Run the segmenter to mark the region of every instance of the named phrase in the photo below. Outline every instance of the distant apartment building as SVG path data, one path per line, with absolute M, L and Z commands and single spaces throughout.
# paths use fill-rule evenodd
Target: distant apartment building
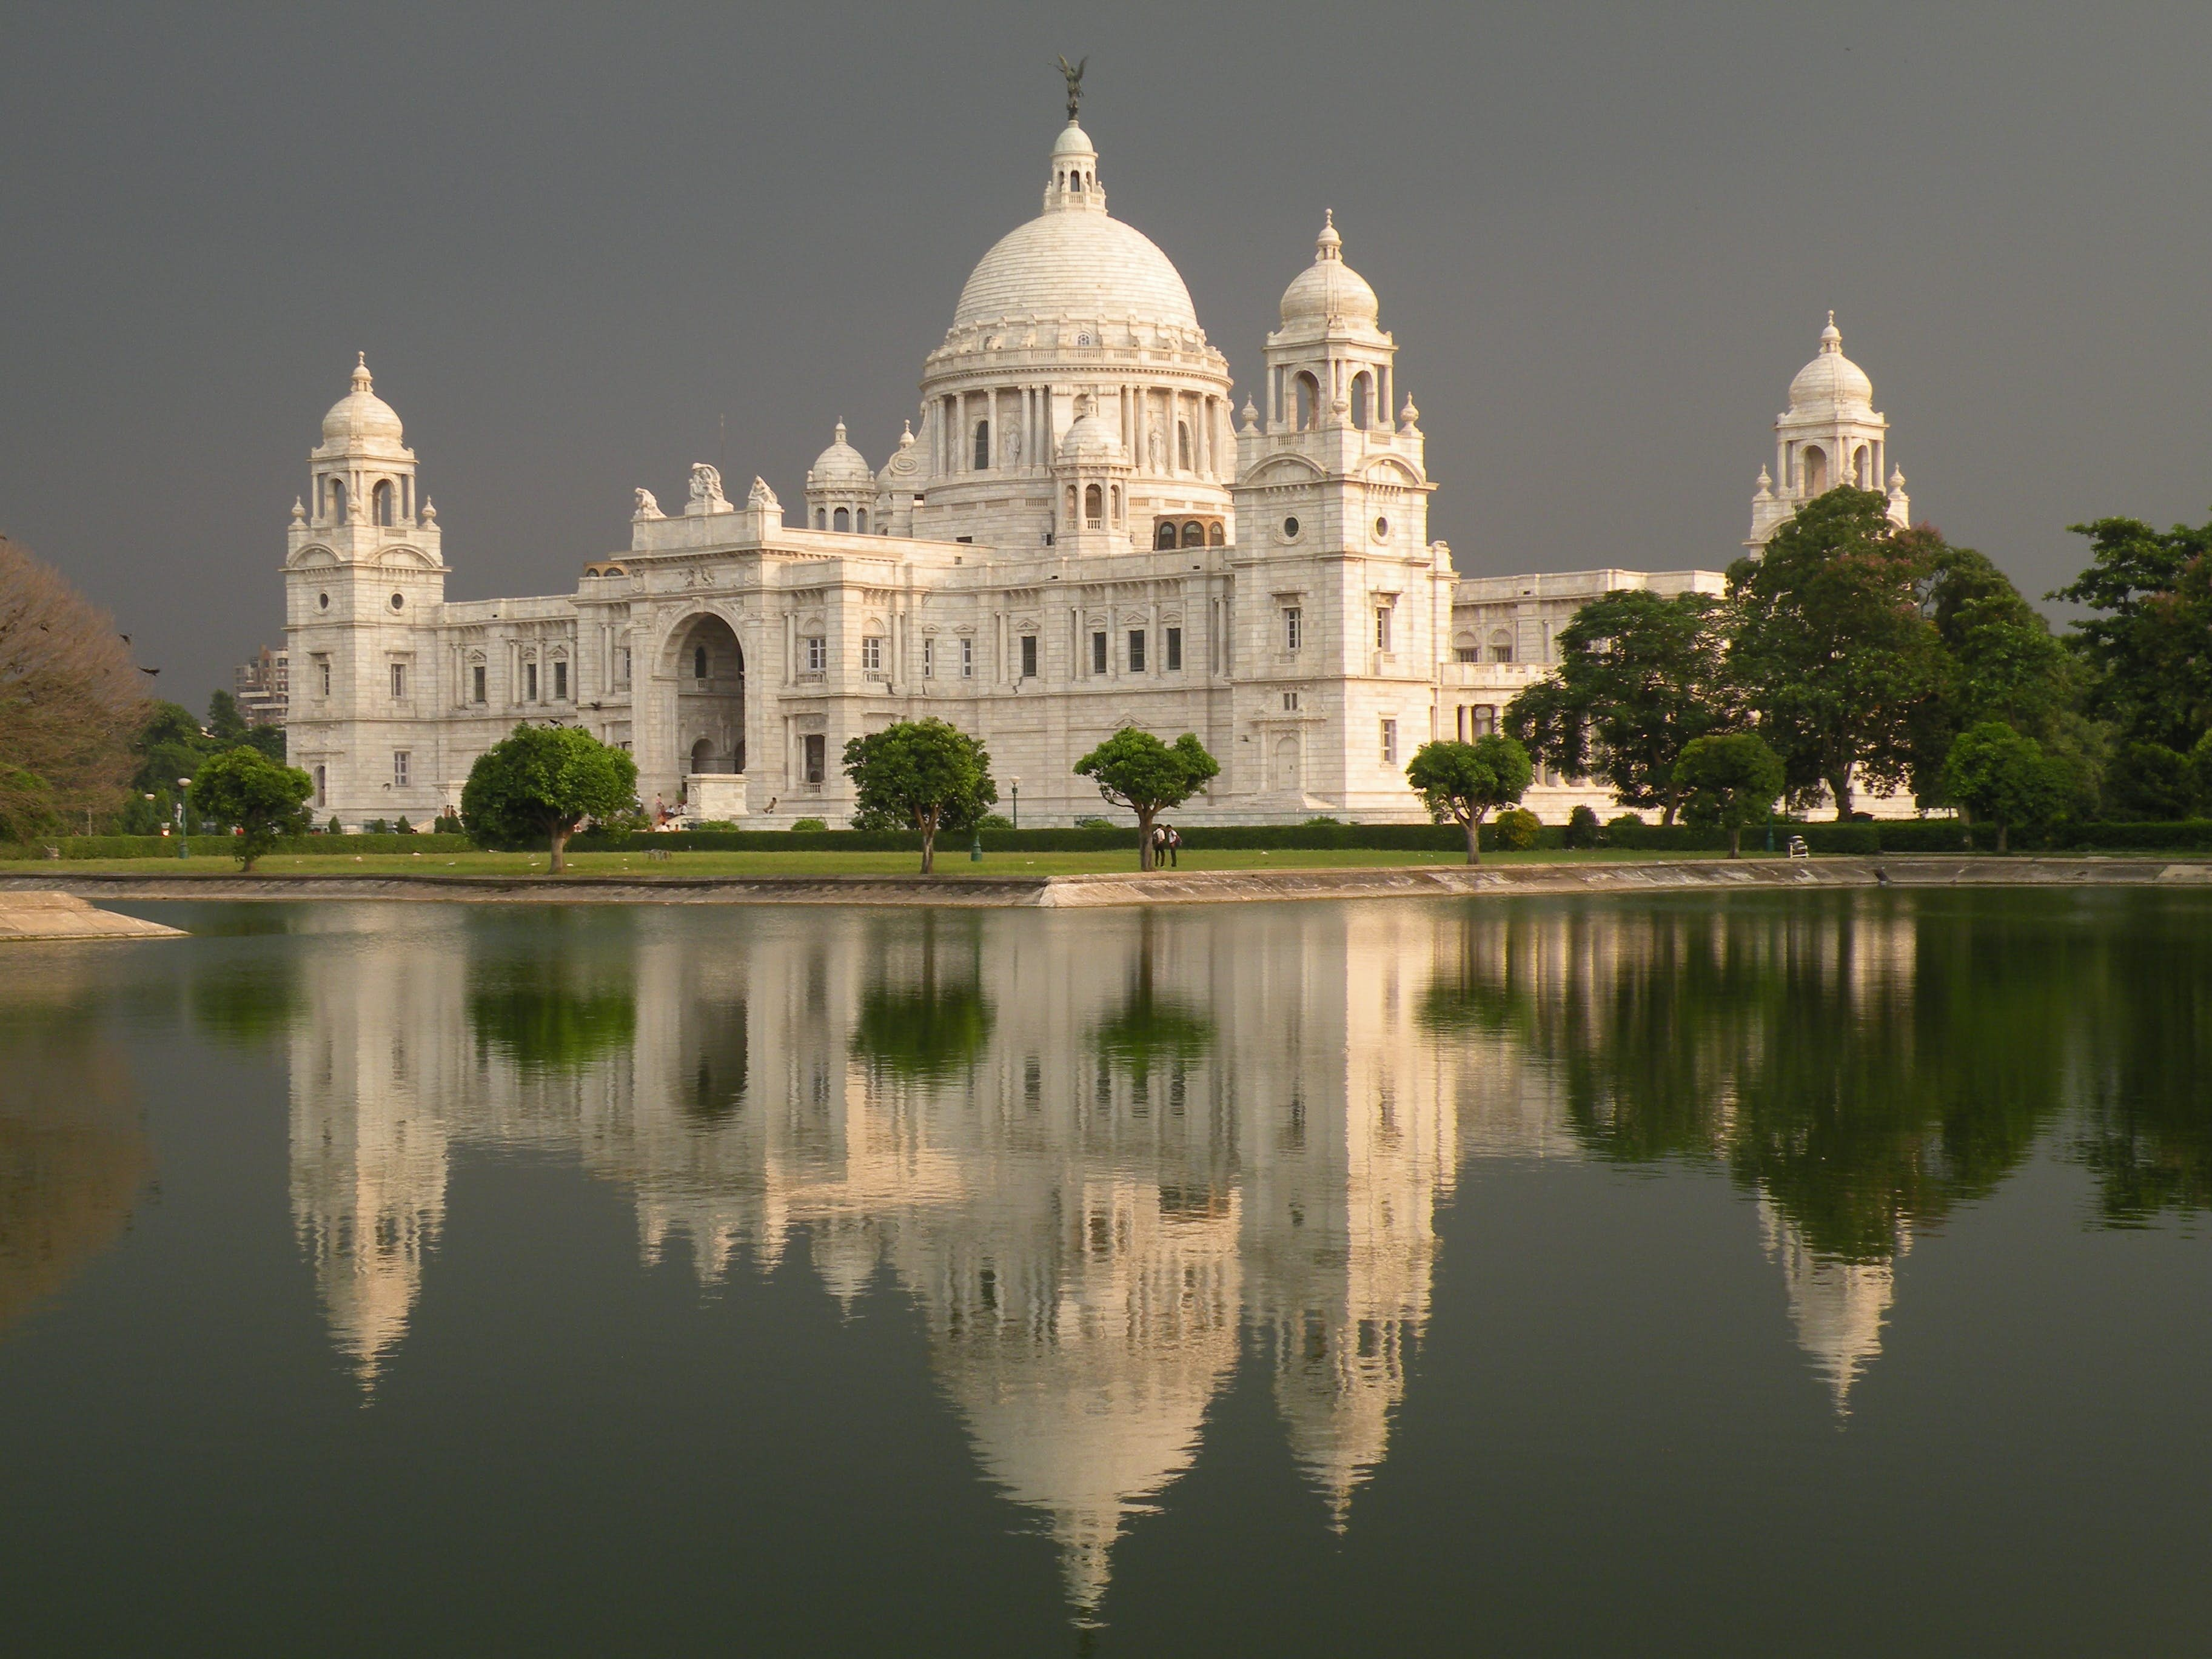
M 289 655 L 285 650 L 273 650 L 264 647 L 252 659 L 237 666 L 234 675 L 234 696 L 240 714 L 250 726 L 282 726 L 286 721 L 289 702 Z

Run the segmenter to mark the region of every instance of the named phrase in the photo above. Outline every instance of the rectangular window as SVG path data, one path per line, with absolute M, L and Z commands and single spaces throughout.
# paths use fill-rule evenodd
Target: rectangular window
M 1284 712 L 1298 712 L 1300 706 L 1300 693 L 1296 690 L 1286 690 L 1281 694 L 1281 705 Z
M 396 662 L 390 665 L 391 696 L 395 700 L 404 699 L 406 695 L 406 667 L 404 664 Z
M 823 636 L 808 636 L 803 641 L 804 651 L 803 661 L 805 672 L 823 672 L 826 669 L 826 638 Z
M 1463 644 L 1455 647 L 1455 660 L 1462 663 L 1473 663 L 1480 661 L 1480 649 L 1474 646 Z
M 926 635 L 922 641 L 922 659 L 921 672 L 924 678 L 934 678 L 934 637 Z
M 1395 765 L 1397 760 L 1398 744 L 1397 721 L 1394 719 L 1386 718 L 1381 720 L 1381 760 L 1385 765 Z
M 971 637 L 963 636 L 960 641 L 960 670 L 962 678 L 972 678 L 974 672 L 974 641 Z
M 1498 712 L 1495 705 L 1476 705 L 1472 708 L 1472 736 L 1478 737 L 1495 735 L 1498 729 Z
M 807 784 L 818 786 L 823 782 L 825 772 L 826 737 L 822 734 L 807 734 L 802 738 L 804 780 Z
M 553 696 L 555 701 L 567 701 L 568 695 L 568 665 L 566 659 L 557 660 L 552 665 L 553 677 Z
M 631 678 L 631 648 L 623 646 L 617 651 L 617 671 L 618 678 L 618 684 L 625 685 L 629 684 Z
M 1283 611 L 1285 648 L 1288 653 L 1297 653 L 1302 647 L 1302 608 L 1294 606 L 1285 608 Z
M 1179 627 L 1169 627 L 1164 631 L 1164 667 L 1167 672 L 1180 672 L 1182 666 L 1182 629 Z
M 487 702 L 487 667 L 482 664 L 472 666 L 472 701 L 478 705 Z
M 536 702 L 538 698 L 538 671 L 537 663 L 532 662 L 525 665 L 525 701 Z
M 319 674 L 319 696 L 329 696 L 331 691 L 331 665 L 327 657 L 316 659 Z
M 315 767 L 313 775 L 316 807 L 319 808 L 327 805 L 326 785 L 326 766 L 319 764 Z
M 1146 631 L 1142 629 L 1131 629 L 1127 636 L 1127 659 L 1129 671 L 1133 673 L 1144 672 L 1146 666 Z
M 1104 632 L 1094 631 L 1091 636 L 1091 673 L 1102 677 L 1107 673 L 1108 637 Z
M 1376 639 L 1375 648 L 1379 652 L 1388 653 L 1392 650 L 1392 608 L 1388 605 L 1380 605 L 1376 608 Z
M 410 763 L 410 752 L 406 750 L 393 751 L 392 761 L 392 781 L 394 787 L 404 787 L 408 786 Z
M 880 636 L 865 636 L 861 643 L 862 669 L 866 672 L 880 672 L 882 662 L 882 640 Z
M 1036 635 L 1022 635 L 1020 639 L 1020 675 L 1024 679 L 1036 678 L 1038 673 L 1038 640 Z

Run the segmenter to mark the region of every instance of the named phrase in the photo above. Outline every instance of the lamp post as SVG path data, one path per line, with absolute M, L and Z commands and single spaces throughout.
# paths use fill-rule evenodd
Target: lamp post
M 180 777 L 177 781 L 180 793 L 175 808 L 175 816 L 179 842 L 179 857 L 182 859 L 189 856 L 188 837 L 186 832 L 186 794 L 192 781 L 188 777 Z
M 1009 780 L 1012 799 L 1012 824 L 1013 829 L 1018 830 L 1019 827 L 1018 811 L 1020 781 L 1018 777 L 1013 777 Z

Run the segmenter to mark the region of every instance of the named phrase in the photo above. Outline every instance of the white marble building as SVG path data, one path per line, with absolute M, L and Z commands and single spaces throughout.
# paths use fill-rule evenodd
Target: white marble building
M 1296 821 L 1321 812 L 1369 823 L 1422 819 L 1402 769 L 1423 740 L 1492 729 L 1504 704 L 1553 659 L 1553 636 L 1585 600 L 1615 586 L 1720 591 L 1717 571 L 1462 577 L 1427 532 L 1425 444 L 1373 289 L 1347 265 L 1333 222 L 1285 293 L 1256 388 L 1241 402 L 1173 264 L 1146 236 L 1109 213 L 1092 141 L 1072 119 L 1052 144 L 1041 211 L 984 254 L 923 369 L 921 410 L 879 469 L 837 433 L 810 471 L 794 515 L 759 478 L 734 502 L 714 467 L 696 465 L 678 511 L 638 490 L 629 549 L 589 560 L 572 592 L 533 598 L 449 602 L 439 528 L 395 410 L 375 394 L 365 361 L 327 416 L 287 541 L 289 756 L 314 777 L 319 818 L 424 820 L 456 804 L 473 760 L 522 720 L 576 724 L 636 755 L 641 800 L 768 826 L 851 812 L 840 759 L 846 740 L 902 718 L 945 717 L 987 742 L 1004 798 L 1018 780 L 1024 824 L 1063 823 L 1103 809 L 1072 763 L 1121 725 L 1200 735 L 1223 769 L 1187 822 Z M 1780 422 L 1783 491 L 1763 481 L 1753 532 L 1760 539 L 1826 477 L 1878 473 L 1887 432 L 1863 374 L 1840 356 L 1832 325 Z M 1602 790 L 1544 775 L 1526 804 L 1554 821 L 1582 802 L 1614 811 Z

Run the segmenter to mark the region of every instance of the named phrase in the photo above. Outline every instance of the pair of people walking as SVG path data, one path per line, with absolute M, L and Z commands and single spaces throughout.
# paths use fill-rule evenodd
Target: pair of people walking
M 1182 840 L 1179 831 L 1170 825 L 1156 823 L 1152 830 L 1153 866 L 1158 868 L 1164 860 L 1172 867 L 1179 867 L 1178 855 Z

